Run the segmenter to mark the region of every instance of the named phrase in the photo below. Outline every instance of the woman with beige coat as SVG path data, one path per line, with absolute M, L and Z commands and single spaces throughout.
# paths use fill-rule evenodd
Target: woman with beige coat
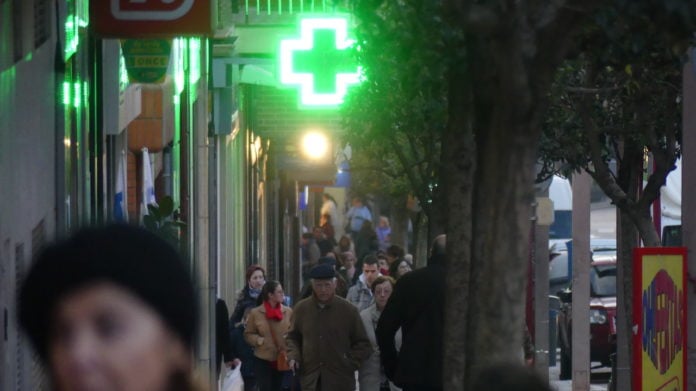
M 254 349 L 255 360 L 254 368 L 258 385 L 260 391 L 281 391 L 283 372 L 278 370 L 277 359 L 279 352 L 285 354 L 287 347 L 285 341 L 285 337 L 289 329 L 292 310 L 288 307 L 282 304 L 284 300 L 284 293 L 281 284 L 277 281 L 267 281 L 263 287 L 259 296 L 259 305 L 250 312 L 244 334 L 245 339 Z
M 375 330 L 382 312 L 393 290 L 396 281 L 391 276 L 379 276 L 373 282 L 371 286 L 374 298 L 374 303 L 370 306 L 360 312 L 360 316 L 366 331 L 367 336 L 371 343 L 374 350 L 373 354 L 363 363 L 359 370 L 359 381 L 360 391 L 398 391 L 402 390 L 388 380 L 381 365 L 379 349 L 376 339 Z M 398 330 L 395 336 L 395 343 L 398 349 L 401 345 L 401 330 Z

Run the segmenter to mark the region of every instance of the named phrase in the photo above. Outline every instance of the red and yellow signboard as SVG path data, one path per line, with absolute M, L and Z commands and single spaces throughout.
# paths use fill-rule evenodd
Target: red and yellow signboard
M 212 32 L 213 13 L 216 9 L 217 1 L 212 0 L 90 0 L 91 20 L 97 35 L 106 38 L 155 38 L 194 35 L 205 35 Z
M 633 336 L 633 366 L 634 370 L 633 389 L 643 391 L 685 391 L 687 334 L 686 323 L 687 316 L 686 295 L 686 247 L 664 247 L 662 248 L 638 248 L 634 250 L 633 323 L 638 328 Z

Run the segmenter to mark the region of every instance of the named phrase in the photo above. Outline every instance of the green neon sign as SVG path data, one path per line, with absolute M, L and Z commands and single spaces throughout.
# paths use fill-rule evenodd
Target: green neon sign
M 300 94 L 300 106 L 336 107 L 342 103 L 349 86 L 360 82 L 361 68 L 357 63 L 349 48 L 356 41 L 348 38 L 348 22 L 346 18 L 338 17 L 310 18 L 302 19 L 300 23 L 300 38 L 280 40 L 280 84 L 298 86 Z

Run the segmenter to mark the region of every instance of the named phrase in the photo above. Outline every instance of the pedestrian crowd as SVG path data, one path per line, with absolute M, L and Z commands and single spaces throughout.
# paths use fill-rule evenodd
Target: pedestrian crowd
M 244 286 L 238 294 L 231 316 L 223 299 L 216 301 L 216 367 L 221 378 L 230 370 L 239 369 L 245 391 L 398 391 L 442 391 L 446 236 L 439 236 L 433 242 L 426 267 L 414 269 L 412 257 L 400 246 L 390 243 L 391 231 L 387 217 L 380 217 L 376 229 L 372 224 L 371 210 L 356 196 L 343 221 L 346 233 L 338 236 L 331 222 L 343 222 L 332 198 L 325 194 L 319 225 L 300 239 L 305 281 L 300 300 L 290 308 L 281 282 L 268 279 L 262 265 L 248 266 Z M 49 370 L 56 390 L 206 390 L 193 374 L 192 351 L 198 313 L 193 284 L 185 260 L 166 241 L 142 229 L 123 225 L 87 229 L 46 248 L 37 259 L 23 284 L 19 305 L 20 322 Z

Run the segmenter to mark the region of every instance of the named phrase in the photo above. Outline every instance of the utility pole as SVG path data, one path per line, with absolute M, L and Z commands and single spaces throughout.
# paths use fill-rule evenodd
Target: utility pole
M 589 273 L 591 257 L 590 250 L 590 193 L 591 177 L 587 172 L 583 171 L 573 176 L 572 185 L 573 198 L 572 203 L 572 327 L 572 391 L 587 391 L 590 387 L 590 338 L 589 299 L 590 295 L 589 282 Z

